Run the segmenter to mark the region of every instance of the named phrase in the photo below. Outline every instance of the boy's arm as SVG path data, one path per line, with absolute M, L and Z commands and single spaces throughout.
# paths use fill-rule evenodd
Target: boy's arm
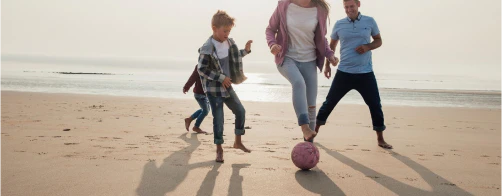
M 245 46 L 245 49 L 243 49 L 239 50 L 241 58 L 242 57 L 243 57 L 250 53 L 251 53 L 251 45 L 253 41 L 252 40 L 248 40 L 248 41 Z
M 243 57 L 252 52 L 250 51 L 248 52 L 244 49 L 240 49 L 242 50 L 239 50 L 241 58 L 242 57 Z
M 186 83 L 183 88 L 183 91 L 186 92 L 187 92 L 196 81 L 198 79 L 200 79 L 199 76 L 197 69 L 197 66 L 195 66 L 194 70 Z
M 198 70 L 199 75 L 207 79 L 211 80 L 215 80 L 220 82 L 223 83 L 223 82 L 226 77 L 225 75 L 219 73 L 215 70 L 210 69 L 209 67 L 210 59 L 210 55 L 206 54 L 200 54 L 199 59 L 198 66 L 197 70 Z

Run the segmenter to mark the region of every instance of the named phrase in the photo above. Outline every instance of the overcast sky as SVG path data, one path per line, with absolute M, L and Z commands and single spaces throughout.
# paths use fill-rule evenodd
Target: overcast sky
M 245 63 L 253 63 L 259 66 L 273 67 L 273 56 L 269 53 L 265 38 L 265 29 L 271 15 L 277 4 L 277 0 L 106 0 L 3 0 L 1 8 L 1 50 L 2 55 L 39 55 L 59 57 L 139 59 L 157 59 L 166 60 L 173 59 L 196 62 L 198 48 L 212 33 L 210 26 L 211 17 L 220 8 L 236 18 L 236 25 L 230 34 L 242 48 L 248 39 L 254 40 L 251 56 L 245 58 Z M 393 73 L 409 73 L 465 76 L 500 80 L 501 58 L 501 0 L 485 0 L 481 1 L 465 0 L 362 0 L 360 10 L 362 14 L 374 17 L 380 29 L 384 45 L 373 53 L 374 68 L 376 72 Z M 345 17 L 342 0 L 329 0 L 332 9 L 330 13 L 331 22 L 326 36 L 328 39 L 335 21 Z

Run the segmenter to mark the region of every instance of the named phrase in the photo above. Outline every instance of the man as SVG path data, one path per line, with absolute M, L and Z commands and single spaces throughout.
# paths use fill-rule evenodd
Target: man
M 334 108 L 346 93 L 353 89 L 359 92 L 370 109 L 373 127 L 377 134 L 378 145 L 383 148 L 388 149 L 392 149 L 391 145 L 386 143 L 383 137 L 383 131 L 385 130 L 384 119 L 377 83 L 372 67 L 372 60 L 371 51 L 381 46 L 382 42 L 381 36 L 375 20 L 371 17 L 363 15 L 358 11 L 360 4 L 360 0 L 343 0 L 344 7 L 347 17 L 337 21 L 332 32 L 330 47 L 334 51 L 340 40 L 341 46 L 340 52 L 341 54 L 338 70 L 335 76 L 326 99 L 318 113 L 315 131 L 318 132 L 321 126 L 325 124 L 328 117 Z M 328 80 L 331 76 L 330 62 L 325 62 L 325 69 L 324 73 Z

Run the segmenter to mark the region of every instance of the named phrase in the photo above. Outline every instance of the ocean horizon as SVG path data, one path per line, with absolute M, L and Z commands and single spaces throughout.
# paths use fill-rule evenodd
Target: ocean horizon
M 117 60 L 33 57 L 27 58 L 12 56 L 2 56 L 2 77 L 1 86 L 2 90 L 53 93 L 66 93 L 123 96 L 193 99 L 192 91 L 186 94 L 182 94 L 182 88 L 195 67 L 196 61 L 176 60 Z M 500 81 L 480 78 L 426 74 L 396 73 L 384 73 L 375 71 L 380 91 L 382 105 L 429 107 L 459 107 L 500 109 L 501 101 Z M 280 75 L 273 63 L 259 63 L 247 62 L 244 68 L 248 80 L 242 84 L 233 86 L 241 100 L 246 101 L 277 102 L 291 102 L 291 86 L 287 80 Z M 317 104 L 322 104 L 329 90 L 333 77 L 328 81 L 321 72 L 318 76 L 318 91 Z M 339 104 L 365 104 L 362 98 L 357 91 L 352 90 L 342 100 Z M 333 69 L 332 76 L 336 75 Z

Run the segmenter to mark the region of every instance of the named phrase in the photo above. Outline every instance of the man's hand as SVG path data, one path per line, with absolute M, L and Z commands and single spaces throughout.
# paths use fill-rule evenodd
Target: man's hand
M 324 74 L 327 79 L 330 79 L 331 75 L 331 66 L 330 68 L 329 64 L 326 64 L 325 68 L 324 69 Z
M 363 54 L 370 50 L 370 47 L 367 45 L 363 45 L 359 46 L 355 49 L 359 54 Z
M 272 54 L 277 55 L 280 51 L 281 53 L 282 47 L 280 45 L 276 44 L 272 45 L 272 46 L 270 50 Z
M 328 60 L 335 68 L 339 62 L 339 59 L 337 57 L 333 56 L 329 58 Z
M 253 41 L 252 40 L 248 40 L 248 41 L 245 46 L 245 50 L 248 54 L 251 50 L 251 45 Z
M 229 77 L 225 77 L 224 81 L 222 83 L 225 88 L 229 88 L 231 85 L 231 79 Z
M 187 89 L 183 88 L 183 93 L 186 94 L 187 93 L 189 89 Z

